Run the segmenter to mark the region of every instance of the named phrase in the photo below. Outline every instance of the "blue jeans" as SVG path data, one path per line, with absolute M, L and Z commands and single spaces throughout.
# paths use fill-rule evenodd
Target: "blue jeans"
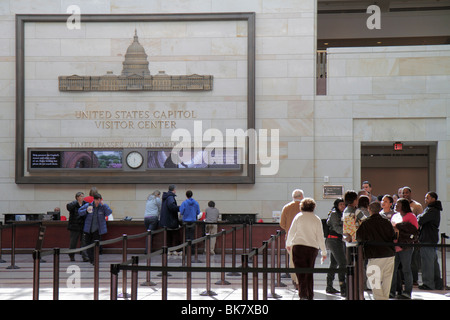
M 157 216 L 148 216 L 144 217 L 144 223 L 146 230 L 152 230 L 152 231 L 157 229 L 158 227 L 159 221 Z
M 145 216 L 144 219 L 144 223 L 146 230 L 150 230 L 152 231 L 158 229 L 159 223 L 159 221 L 158 216 Z M 145 254 L 149 253 L 148 252 L 148 244 L 146 239 L 145 244 L 146 245 Z
M 398 278 L 397 276 L 399 266 L 401 262 L 403 277 L 404 275 L 405 288 L 404 292 L 410 296 L 412 291 L 413 285 L 413 279 L 411 267 L 411 262 L 412 258 L 413 250 L 412 248 L 408 248 L 401 251 L 395 253 L 395 259 L 394 271 L 391 285 L 391 294 L 394 295 L 397 287 L 397 282 Z
M 330 269 L 339 268 L 345 268 L 347 264 L 345 249 L 345 243 L 341 239 L 327 238 L 326 243 L 327 248 L 331 251 L 330 258 Z M 333 281 L 335 277 L 335 273 L 330 271 L 327 275 L 327 287 L 333 287 Z M 346 276 L 345 272 L 338 274 L 339 283 L 341 287 L 345 287 L 345 282 Z
M 436 284 L 438 284 L 440 277 L 440 272 L 439 265 L 437 261 L 437 255 L 435 247 L 425 247 L 425 246 L 420 249 L 421 258 L 422 276 L 422 280 L 423 284 L 427 286 L 431 289 L 436 289 Z

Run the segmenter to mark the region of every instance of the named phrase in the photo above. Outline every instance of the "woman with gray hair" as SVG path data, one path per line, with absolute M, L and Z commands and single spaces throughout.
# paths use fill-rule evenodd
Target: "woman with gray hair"
M 160 196 L 161 196 L 161 192 L 159 190 L 155 190 L 153 193 L 148 196 L 146 203 L 145 211 L 144 216 L 144 223 L 147 231 L 148 230 L 156 230 L 158 227 L 159 219 L 161 208 L 161 204 L 162 202 Z
M 146 230 L 155 230 L 158 228 L 162 202 L 160 197 L 162 193 L 158 190 L 156 190 L 148 196 L 146 203 L 145 211 L 144 216 L 144 223 Z M 146 247 L 145 254 L 149 253 L 148 250 L 148 245 L 146 240 Z

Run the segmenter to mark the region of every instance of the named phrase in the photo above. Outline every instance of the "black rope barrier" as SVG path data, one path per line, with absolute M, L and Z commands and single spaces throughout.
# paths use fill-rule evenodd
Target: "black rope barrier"
M 213 267 L 207 262 L 206 267 L 194 267 L 189 264 L 186 266 L 168 266 L 167 262 L 161 266 L 139 266 L 136 264 L 130 265 L 134 260 L 132 259 L 124 263 L 116 265 L 110 269 L 119 272 L 122 270 L 127 270 L 137 272 L 145 271 L 180 272 L 186 272 L 189 276 L 187 298 L 189 301 L 191 298 L 190 288 L 191 274 L 197 272 L 203 272 L 207 274 L 206 281 L 206 289 L 201 295 L 215 295 L 210 286 L 210 274 L 213 273 L 241 274 L 242 297 L 243 301 L 248 299 L 248 274 L 253 273 L 253 298 L 258 300 L 258 274 L 263 273 L 263 299 L 272 298 L 281 298 L 275 293 L 274 286 L 274 274 L 289 273 L 339 273 L 346 272 L 348 280 L 348 294 L 347 298 L 350 300 L 360 300 L 364 299 L 363 292 L 363 283 L 364 279 L 363 268 L 363 247 L 371 245 L 420 247 L 424 246 L 448 248 L 450 246 L 443 244 L 392 243 L 366 242 L 358 243 L 354 246 L 348 247 L 349 255 L 349 262 L 347 267 L 341 268 L 287 268 L 281 268 L 279 263 L 275 266 L 274 259 L 274 251 L 279 251 L 279 247 L 275 250 L 275 243 L 281 236 L 284 232 L 277 232 L 277 235 L 272 235 L 269 240 L 263 241 L 263 245 L 259 248 L 254 248 L 248 253 L 241 254 L 241 268 L 234 265 L 227 267 L 222 266 L 218 267 Z M 223 231 L 216 234 L 203 237 L 195 240 L 196 243 L 209 240 L 213 236 L 217 237 L 226 233 Z M 162 299 L 166 301 L 168 286 L 166 277 L 163 282 Z M 190 241 L 175 247 L 163 249 L 169 251 L 178 250 L 183 247 L 192 245 L 192 241 Z M 258 254 L 263 252 L 263 267 L 258 267 Z M 268 249 L 270 244 L 271 246 L 271 255 L 272 267 L 268 267 Z M 268 296 L 268 274 L 272 274 L 270 292 Z M 253 258 L 253 267 L 250 267 L 249 262 Z M 133 296 L 137 298 L 137 292 L 133 292 Z M 112 299 L 116 296 L 111 292 Z M 277 252 L 278 258 L 281 254 Z
M 53 300 L 59 299 L 59 254 L 75 253 L 94 248 L 94 301 L 99 299 L 99 249 L 101 245 L 113 244 L 122 241 L 122 262 L 110 265 L 110 299 L 115 300 L 120 298 L 136 300 L 138 288 L 137 281 L 139 272 L 147 272 L 147 281 L 140 285 L 157 285 L 150 281 L 150 274 L 157 271 L 161 271 L 161 299 L 166 301 L 168 292 L 168 278 L 171 272 L 186 272 L 187 286 L 186 296 L 188 300 L 192 299 L 192 273 L 199 272 L 205 272 L 206 290 L 201 294 L 209 296 L 217 295 L 211 288 L 211 273 L 221 273 L 221 278 L 215 285 L 230 285 L 224 276 L 241 276 L 242 300 L 248 300 L 249 274 L 252 274 L 253 284 L 253 299 L 258 300 L 258 275 L 262 273 L 263 290 L 263 299 L 273 298 L 277 299 L 281 297 L 275 291 L 275 287 L 281 286 L 281 273 L 340 273 L 345 272 L 347 276 L 347 297 L 350 301 L 363 299 L 363 250 L 365 246 L 375 245 L 410 247 L 431 247 L 442 248 L 443 274 L 444 288 L 446 283 L 445 252 L 449 246 L 445 244 L 446 235 L 441 233 L 441 244 L 393 243 L 364 242 L 348 248 L 348 263 L 346 268 L 297 268 L 281 267 L 281 237 L 286 232 L 278 230 L 276 234 L 263 242 L 261 247 L 247 248 L 247 235 L 252 237 L 252 225 L 243 224 L 237 227 L 234 222 L 232 228 L 228 230 L 223 229 L 219 232 L 188 241 L 172 247 L 165 245 L 159 250 L 152 252 L 151 240 L 156 234 L 163 233 L 163 243 L 166 244 L 167 229 L 163 228 L 134 235 L 126 235 L 113 239 L 98 241 L 78 249 L 65 249 L 55 248 L 44 251 L 38 245 L 33 252 L 33 300 L 39 300 L 39 283 L 40 263 L 43 257 L 50 255 L 54 255 L 53 272 Z M 147 237 L 147 254 L 128 258 L 128 240 Z M 211 238 L 221 237 L 221 267 L 210 266 L 210 244 Z M 192 266 L 193 245 L 196 250 L 200 243 L 204 243 L 206 258 L 206 267 Z M 168 253 L 180 250 L 182 254 L 182 266 L 168 266 Z M 241 258 L 241 266 L 236 266 L 237 249 L 236 244 L 236 234 L 241 229 L 243 233 L 243 244 Z M 225 265 L 225 239 L 231 233 L 232 239 L 231 256 L 232 258 L 231 267 Z M 127 271 L 131 271 L 131 294 L 127 294 Z M 150 263 L 154 256 L 161 256 L 161 266 L 155 266 Z M 122 270 L 122 293 L 118 295 L 118 277 Z M 147 261 L 146 266 L 140 266 L 138 261 Z M 259 266 L 258 260 L 262 255 L 262 267 Z M 249 244 L 253 245 L 253 241 L 249 238 Z
M 36 247 L 32 254 L 33 258 L 33 300 L 39 300 L 40 267 L 40 263 L 44 262 L 43 257 L 51 255 L 54 255 L 53 276 L 53 299 L 56 300 L 59 298 L 59 256 L 62 254 L 73 254 L 93 248 L 94 248 L 94 300 L 98 300 L 99 296 L 99 251 L 100 246 L 116 243 L 122 241 L 122 265 L 137 263 L 135 259 L 139 260 L 139 257 L 134 257 L 131 259 L 127 260 L 128 251 L 127 244 L 128 239 L 135 239 L 143 237 L 151 237 L 159 233 L 164 233 L 164 243 L 166 242 L 167 228 L 162 228 L 154 231 L 149 230 L 146 232 L 129 236 L 125 234 L 117 238 L 100 241 L 96 240 L 95 242 L 80 248 L 72 249 L 64 249 L 56 248 L 42 251 L 42 238 L 38 239 L 41 245 Z M 163 263 L 167 264 L 167 253 L 183 249 L 183 258 L 185 249 L 189 244 L 186 242 L 176 246 L 159 250 L 152 253 L 150 252 L 140 258 L 147 260 L 147 265 L 150 266 L 150 258 L 159 255 L 163 255 Z M 124 271 L 122 285 L 122 293 L 119 295 L 115 294 L 115 298 L 119 297 L 127 299 L 131 296 L 127 292 L 127 275 Z M 120 268 L 116 269 L 111 266 L 111 290 L 117 290 L 118 279 L 115 278 Z M 245 225 L 239 227 L 235 227 L 227 232 L 219 233 L 207 236 L 211 237 L 217 237 L 221 235 L 225 236 L 227 234 L 241 229 L 245 229 Z M 192 245 L 203 242 L 206 237 L 202 237 L 192 241 Z M 168 272 L 161 270 L 163 273 L 163 282 L 167 282 Z M 33 225 L 35 224 L 42 225 L 40 221 L 37 223 L 22 223 L 19 225 Z M 167 294 L 167 289 L 162 290 Z M 150 271 L 148 271 L 148 278 L 150 275 Z M 229 223 L 220 223 L 224 225 Z M 235 252 L 235 248 L 232 250 Z M 221 253 L 224 255 L 224 251 Z
M 16 244 L 16 228 L 18 227 L 34 225 L 40 225 L 38 226 L 42 227 L 42 223 L 40 222 L 20 222 L 19 224 L 12 222 L 14 223 L 9 223 L 4 225 L 1 221 L 0 224 L 0 263 L 5 263 L 6 261 L 2 259 L 2 250 L 3 252 L 2 243 L 2 230 L 5 229 L 11 228 L 12 229 L 11 234 L 11 251 L 10 249 L 11 257 L 11 265 L 6 268 L 7 269 L 20 269 L 20 267 L 15 264 Z M 40 231 L 39 237 L 43 236 Z M 38 241 L 36 246 L 38 246 L 39 242 L 39 238 L 38 237 Z M 43 232 L 45 233 L 45 227 Z M 42 242 L 41 240 L 41 244 L 42 246 Z

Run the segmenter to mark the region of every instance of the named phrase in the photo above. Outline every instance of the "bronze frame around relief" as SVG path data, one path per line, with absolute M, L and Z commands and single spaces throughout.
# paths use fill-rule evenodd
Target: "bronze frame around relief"
M 25 176 L 25 92 L 24 88 L 25 82 L 25 22 L 66 22 L 70 16 L 69 14 L 17 14 L 16 19 L 16 110 L 15 183 L 20 184 L 58 184 L 89 183 L 104 184 L 108 183 L 125 184 L 143 183 L 147 184 L 158 183 L 178 183 L 255 184 L 255 164 L 249 163 L 249 153 L 247 149 L 247 166 L 246 175 L 238 176 L 225 176 L 212 174 L 208 176 L 185 175 L 181 173 L 175 177 L 139 175 L 104 176 L 93 173 L 88 176 L 52 176 L 48 175 L 30 176 Z M 82 15 L 83 22 L 154 22 L 177 21 L 247 21 L 248 30 L 247 43 L 247 130 L 255 128 L 255 13 L 241 13 L 220 13 L 168 14 L 88 14 Z

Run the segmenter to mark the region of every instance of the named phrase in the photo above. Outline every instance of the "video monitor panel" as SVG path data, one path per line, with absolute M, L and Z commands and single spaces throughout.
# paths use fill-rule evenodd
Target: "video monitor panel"
M 122 169 L 122 160 L 123 150 L 38 150 L 30 149 L 28 155 L 29 171 L 38 170 L 78 170 L 82 169 L 103 170 L 115 170 Z
M 163 148 L 161 149 L 153 149 L 148 151 L 147 166 L 149 170 L 180 169 L 193 169 L 236 170 L 241 170 L 241 155 L 238 148 L 224 149 L 189 148 L 185 148 L 178 150 L 167 148 Z

